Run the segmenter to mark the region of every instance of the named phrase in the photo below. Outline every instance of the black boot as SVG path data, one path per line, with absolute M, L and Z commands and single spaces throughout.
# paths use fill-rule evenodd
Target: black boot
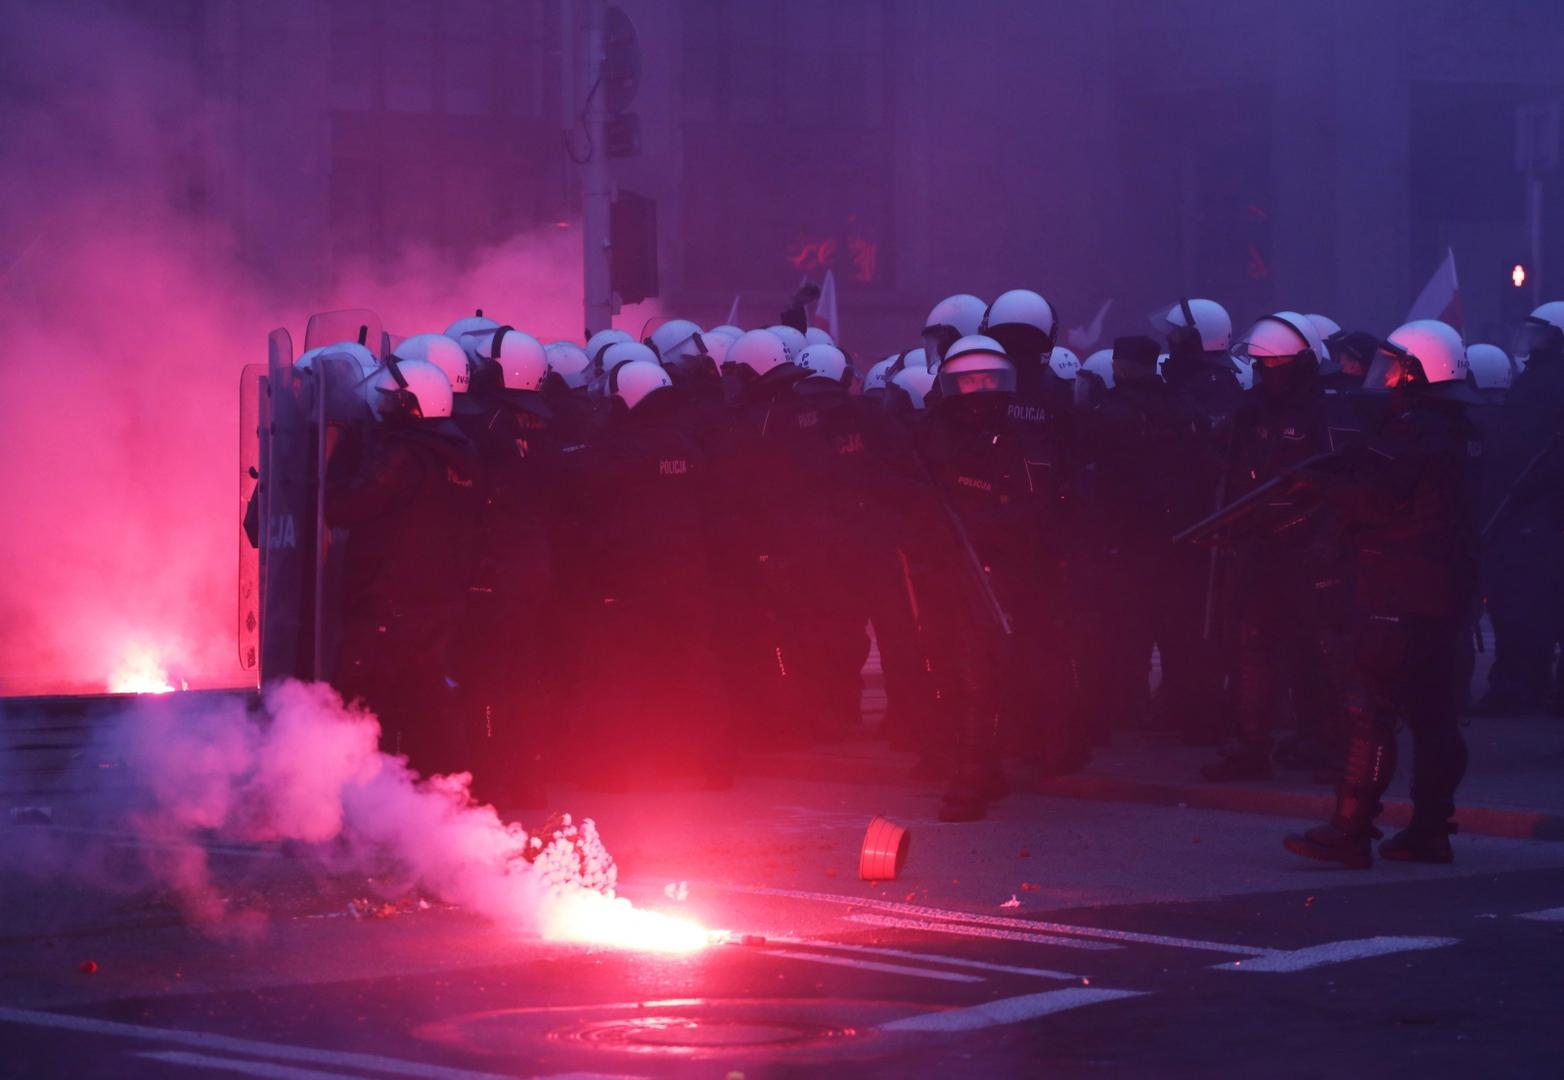
M 1342 821 L 1334 818 L 1331 822 L 1314 827 L 1301 834 L 1290 834 L 1284 838 L 1284 847 L 1293 853 L 1314 860 L 1339 863 L 1349 869 L 1369 869 L 1373 863 L 1371 844 L 1373 840 L 1382 835 L 1378 829 L 1363 823 Z
M 1286 849 L 1305 858 L 1338 863 L 1350 869 L 1366 869 L 1372 866 L 1372 841 L 1382 835 L 1372 824 L 1382 808 L 1379 799 L 1387 788 L 1395 767 L 1396 747 L 1393 730 L 1375 723 L 1373 714 L 1360 714 L 1360 721 L 1348 743 L 1343 782 L 1338 789 L 1335 810 L 1330 822 L 1299 834 L 1290 834 L 1283 840 Z
M 1459 830 L 1456 824 L 1445 819 L 1420 820 L 1415 812 L 1413 819 L 1406 829 L 1400 831 L 1379 846 L 1380 855 L 1386 860 L 1448 865 L 1454 861 L 1449 837 Z

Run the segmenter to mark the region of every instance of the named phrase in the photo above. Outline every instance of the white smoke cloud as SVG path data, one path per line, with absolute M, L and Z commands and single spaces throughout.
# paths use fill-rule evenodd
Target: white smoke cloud
M 0 855 L 0 871 L 123 891 L 165 891 L 192 922 L 217 933 L 256 930 L 257 914 L 227 911 L 208 857 L 208 844 L 285 843 L 302 870 L 325 874 L 369 874 L 394 894 L 420 893 L 479 914 L 516 933 L 652 948 L 694 948 L 704 940 L 696 928 L 638 910 L 612 895 L 617 872 L 591 821 L 558 820 L 536 835 L 470 798 L 467 774 L 421 779 L 403 759 L 378 751 L 379 725 L 374 715 L 344 702 L 326 685 L 284 681 L 266 690 L 259 711 L 239 700 L 176 695 L 140 699 L 99 729 L 84 758 L 116 766 L 94 796 L 97 821 L 133 835 L 132 862 L 115 842 L 42 826 L 16 827 Z

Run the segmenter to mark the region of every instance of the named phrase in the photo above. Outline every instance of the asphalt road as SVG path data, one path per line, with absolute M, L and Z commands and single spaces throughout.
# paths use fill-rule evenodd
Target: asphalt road
M 965 827 L 934 824 L 929 793 L 759 780 L 734 794 L 567 795 L 580 812 L 596 814 L 633 897 L 750 938 L 679 958 L 537 942 L 438 903 L 383 919 L 350 917 L 344 903 L 373 884 L 325 875 L 292 852 L 231 848 L 214 856 L 235 907 L 265 916 L 198 933 L 156 896 L 63 892 L 47 880 L 1 880 L 7 921 L 0 939 L 0 1075 L 24 1077 L 409 1077 L 451 1080 L 482 1075 L 1288 1076 L 1555 1076 L 1564 1074 L 1564 844 L 1460 836 L 1454 868 L 1384 866 L 1360 874 L 1298 863 L 1279 848 L 1286 821 L 1230 813 L 1012 797 L 991 821 Z M 901 881 L 868 886 L 852 874 L 862 826 L 877 811 L 911 825 L 913 854 Z M 685 902 L 665 899 L 665 884 L 687 881 Z

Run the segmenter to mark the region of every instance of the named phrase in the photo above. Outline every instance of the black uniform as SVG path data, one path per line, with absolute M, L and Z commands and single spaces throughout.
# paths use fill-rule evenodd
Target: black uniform
M 1227 558 L 1223 583 L 1230 610 L 1229 640 L 1234 654 L 1232 696 L 1239 742 L 1226 757 L 1204 770 L 1208 780 L 1259 778 L 1270 774 L 1273 724 L 1286 690 L 1290 690 L 1301 738 L 1324 766 L 1335 758 L 1323 749 L 1332 739 L 1345 703 L 1343 614 L 1349 599 L 1346 570 L 1338 553 L 1337 530 L 1330 515 L 1317 501 L 1302 506 L 1281 489 L 1272 504 L 1254 516 L 1247 536 Z M 1295 359 L 1283 366 L 1260 373 L 1261 384 L 1246 393 L 1232 423 L 1227 474 L 1222 489 L 1225 501 L 1239 499 L 1282 474 L 1282 470 L 1331 451 L 1331 419 L 1311 360 Z
M 476 451 L 448 421 L 379 425 L 371 430 L 362 454 L 334 458 L 326 490 L 326 517 L 331 527 L 348 529 L 344 587 L 343 629 L 334 683 L 346 699 L 361 699 L 381 718 L 383 746 L 408 755 L 414 766 L 427 774 L 465 768 L 462 734 L 447 682 L 450 647 L 468 583 L 481 490 Z
M 1179 395 L 1154 374 L 1155 344 L 1148 342 L 1152 368 L 1116 377 L 1116 383 L 1082 419 L 1082 467 L 1083 537 L 1090 546 L 1087 573 L 1114 655 L 1101 657 L 1088 678 L 1091 700 L 1106 704 L 1109 725 L 1122 726 L 1136 721 L 1144 699 L 1146 674 L 1153 644 L 1161 656 L 1163 715 L 1192 738 L 1207 738 L 1217 716 L 1214 649 L 1203 631 L 1210 567 L 1208 554 L 1191 546 L 1175 547 L 1168 542 L 1177 531 L 1212 512 L 1221 464 L 1214 452 L 1211 417 Z
M 458 399 L 457 422 L 477 448 L 483 465 L 482 499 L 473 562 L 454 669 L 468 731 L 471 767 L 479 797 L 531 805 L 540 799 L 541 760 L 550 731 L 544 719 L 558 714 L 558 682 L 546 661 L 550 589 L 554 575 L 550 523 L 556 516 L 558 454 L 550 429 L 552 414 L 538 393 L 500 390 L 482 398 L 473 394 Z
M 1488 610 L 1493 623 L 1495 655 L 1484 705 L 1494 713 L 1515 714 L 1536 710 L 1551 694 L 1554 710 L 1564 709 L 1564 661 L 1555 661 L 1555 652 L 1564 639 L 1564 434 L 1564 355 L 1535 352 L 1497 411 L 1498 438 L 1494 447 L 1493 492 L 1485 519 L 1498 515 L 1486 539 Z
M 1396 726 L 1403 721 L 1412 732 L 1412 824 L 1384 853 L 1405 858 L 1407 846 L 1447 862 L 1455 793 L 1467 765 L 1467 750 L 1457 719 L 1466 692 L 1462 681 L 1477 579 L 1477 491 L 1480 444 L 1461 404 L 1415 390 L 1394 395 L 1383 424 L 1368 436 L 1367 449 L 1347 458 L 1351 468 L 1344 476 L 1325 482 L 1323 490 L 1342 517 L 1356 560 L 1356 673 L 1363 686 L 1365 706 L 1349 736 L 1345 770 L 1332 823 L 1286 841 L 1296 853 L 1366 866 L 1372 824 L 1395 768 Z
M 935 482 L 958 514 L 1011 624 L 1012 638 L 998 675 L 1002 740 L 1053 773 L 1077 768 L 1084 759 L 1086 744 L 1073 694 L 1069 694 L 1062 569 L 1064 561 L 1059 453 L 1044 424 L 1015 417 L 1021 402 L 1015 395 L 991 393 L 943 397 L 929 421 L 923 454 Z
M 566 490 L 579 544 L 573 556 L 582 574 L 575 583 L 577 717 L 581 727 L 570 734 L 585 781 L 613 787 L 632 771 L 723 779 L 728 769 L 728 717 L 714 656 L 714 599 L 708 555 L 709 475 L 702 450 L 681 424 L 681 401 L 676 390 L 655 391 L 630 411 L 617 406 L 594 446 L 567 458 Z

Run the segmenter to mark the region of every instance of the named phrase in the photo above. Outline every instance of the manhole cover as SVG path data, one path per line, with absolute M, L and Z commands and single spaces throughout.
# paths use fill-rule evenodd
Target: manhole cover
M 879 1023 L 927 1010 L 928 1005 L 908 1002 L 841 998 L 767 998 L 763 999 L 675 999 L 659 1001 L 507 1009 L 455 1017 L 418 1028 L 418 1036 L 475 1053 L 514 1059 L 591 1051 L 626 1055 L 698 1058 L 710 1055 L 727 1060 L 750 1053 L 768 1060 L 849 1056 L 875 1041 Z
M 812 1025 L 738 1021 L 722 1019 L 697 1019 L 682 1017 L 653 1017 L 641 1019 L 611 1020 L 583 1025 L 570 1032 L 554 1032 L 554 1037 L 577 1038 L 600 1046 L 630 1049 L 710 1049 L 775 1048 L 779 1046 L 837 1037 L 853 1029 L 831 1030 Z

